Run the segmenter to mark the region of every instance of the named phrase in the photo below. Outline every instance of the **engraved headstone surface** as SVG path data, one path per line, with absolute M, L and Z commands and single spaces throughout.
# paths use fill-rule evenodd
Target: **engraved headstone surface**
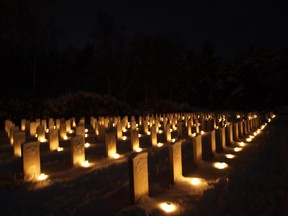
M 49 147 L 50 151 L 53 151 L 58 149 L 59 145 L 59 133 L 58 129 L 54 128 L 56 129 L 53 128 L 49 130 Z
M 200 135 L 198 135 L 194 137 L 193 138 L 193 143 L 192 141 L 193 147 L 193 159 L 194 165 L 196 165 L 197 166 L 202 159 L 202 135 L 198 134 Z
M 157 146 L 157 136 L 156 127 L 154 124 L 151 128 L 151 140 L 152 146 Z
M 22 155 L 21 145 L 24 143 L 25 143 L 26 139 L 26 135 L 24 131 L 18 131 L 14 133 L 14 142 L 13 146 L 14 150 L 14 156 L 21 157 Z
M 131 140 L 130 138 L 131 142 L 131 147 L 133 151 L 135 151 L 139 148 L 140 144 L 138 135 L 138 131 L 135 129 L 131 129 Z
M 169 159 L 171 178 L 171 182 L 172 184 L 176 182 L 179 177 L 182 177 L 182 149 L 181 151 L 182 145 L 182 141 L 179 141 L 169 145 Z
M 147 152 L 143 152 L 135 155 L 130 156 L 129 161 L 129 170 L 130 176 L 129 180 L 130 188 L 130 198 L 131 204 L 137 204 L 144 196 L 148 196 L 149 194 L 148 170 L 148 154 Z
M 109 128 L 111 129 L 106 129 L 105 134 L 105 138 L 106 152 L 106 156 L 109 158 L 113 158 L 113 156 L 114 156 L 116 152 L 117 154 L 116 132 L 114 128 Z
M 85 152 L 84 141 L 84 137 L 82 136 L 76 136 L 71 138 L 71 149 L 72 165 L 75 166 L 77 164 L 79 164 L 85 161 Z
M 27 181 L 33 180 L 39 176 L 41 172 L 40 155 L 40 147 L 39 142 L 28 142 L 23 144 L 22 145 L 22 151 L 23 155 L 22 160 L 23 158 L 23 164 L 24 180 Z

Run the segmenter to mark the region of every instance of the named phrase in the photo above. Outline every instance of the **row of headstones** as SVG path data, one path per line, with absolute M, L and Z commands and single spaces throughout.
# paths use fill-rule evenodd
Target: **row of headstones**
M 18 147 L 16 148 L 19 156 L 21 156 L 21 152 L 23 152 L 26 156 L 23 155 L 23 166 L 25 179 L 31 179 L 31 176 L 39 175 L 40 172 L 40 151 L 39 151 L 39 142 L 30 142 L 30 143 L 25 143 L 23 136 L 15 132 L 16 136 L 14 136 L 14 138 L 17 141 L 13 144 Z M 74 165 L 78 163 L 83 162 L 85 160 L 85 155 L 84 152 L 84 138 L 83 135 L 77 135 L 71 139 L 71 155 L 72 155 L 72 163 Z M 114 157 L 115 153 L 117 153 L 117 147 L 116 147 L 116 131 L 113 128 L 109 128 L 105 130 L 106 155 L 107 154 L 107 157 L 111 157 L 112 158 Z M 202 149 L 200 140 L 201 141 L 201 136 L 196 136 L 194 144 L 193 145 L 195 149 L 194 151 L 196 155 L 195 155 L 195 163 L 201 158 L 202 151 L 199 150 Z M 131 130 L 131 144 L 134 151 L 136 149 L 139 148 L 139 138 L 138 138 L 138 131 L 135 129 L 134 130 Z M 213 148 L 211 150 L 213 152 L 215 150 L 215 131 L 212 131 L 210 136 L 205 136 L 208 137 L 210 141 L 209 142 L 211 147 Z M 247 125 L 247 127 L 245 127 L 244 131 L 250 132 L 250 130 L 260 124 L 257 123 L 258 121 L 253 120 L 251 121 L 251 124 L 245 124 L 244 120 L 244 125 Z M 230 140 L 228 142 L 226 142 L 226 139 L 223 139 L 223 135 L 225 131 L 223 129 L 218 131 L 222 131 L 220 137 L 222 137 L 221 141 L 223 146 L 223 143 L 228 143 L 230 141 L 231 142 L 231 135 L 232 128 L 230 124 L 227 128 L 229 128 L 228 134 L 230 134 Z M 58 133 L 54 134 L 54 138 L 50 138 L 52 140 L 58 138 Z M 32 156 L 28 156 L 28 155 L 38 155 L 38 156 L 35 156 L 35 160 L 34 159 L 31 159 Z M 169 124 L 166 125 L 167 126 L 167 130 L 166 131 L 170 131 Z M 168 134 L 168 138 L 166 136 L 167 140 L 169 140 L 169 132 L 165 133 Z M 36 169 L 36 171 L 31 167 L 39 167 Z M 234 134 L 238 134 L 238 132 L 234 132 Z M 238 123 L 235 123 L 234 125 L 237 125 Z M 34 162 L 39 165 L 35 165 Z M 155 133 L 157 138 L 157 133 Z M 237 130 L 233 130 L 233 131 L 237 131 Z M 24 148 L 22 149 L 21 146 Z M 248 126 L 251 125 L 251 127 Z M 237 126 L 234 127 L 237 128 Z M 237 139 L 237 136 L 235 135 Z M 20 145 L 18 143 L 21 143 Z M 36 152 L 38 152 L 39 155 Z M 32 161 L 34 161 L 33 164 Z M 241 129 L 242 127 L 240 126 Z M 53 132 L 51 134 L 53 134 Z
M 130 194 L 130 198 L 131 204 L 135 204 L 139 202 L 143 196 L 149 196 L 148 165 L 148 152 L 141 152 L 133 155 L 129 157 L 129 172 Z M 258 116 L 253 117 L 255 118 L 251 118 L 246 121 L 244 120 L 239 127 L 238 123 L 232 125 L 231 123 L 228 127 L 219 128 L 219 138 L 221 145 L 225 145 L 226 140 L 225 137 L 225 131 L 227 132 L 229 137 L 228 142 L 231 143 L 234 141 L 237 141 L 238 130 L 242 136 L 252 133 L 260 127 L 263 120 Z M 170 181 L 173 185 L 178 179 L 182 177 L 182 146 L 183 140 L 181 140 L 176 142 L 169 145 L 169 157 L 170 177 Z M 197 136 L 193 138 L 193 154 L 194 164 L 198 164 L 203 158 L 202 151 L 203 147 L 202 142 L 201 135 L 197 135 Z M 215 131 L 212 131 L 208 138 L 210 141 L 210 146 L 215 146 L 211 148 L 213 152 L 216 145 L 214 144 L 215 140 Z M 273 116 L 270 112 L 265 119 L 268 119 Z

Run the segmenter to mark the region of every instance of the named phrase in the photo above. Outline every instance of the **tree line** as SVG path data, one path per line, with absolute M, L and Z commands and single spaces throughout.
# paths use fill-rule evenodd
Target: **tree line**
M 29 1 L 31 4 L 16 1 L 1 1 L 0 67 L 2 72 L 1 84 L 1 98 L 13 97 L 20 98 L 46 98 L 80 90 L 98 93 L 104 95 L 112 96 L 138 109 L 152 110 L 160 106 L 164 106 L 170 102 L 185 104 L 189 107 L 209 109 L 213 110 L 220 109 L 269 109 L 279 106 L 287 106 L 287 93 L 288 47 L 250 47 L 239 50 L 236 57 L 227 60 L 217 56 L 217 51 L 213 41 L 206 41 L 198 52 L 177 41 L 170 38 L 149 36 L 141 33 L 130 36 L 125 35 L 125 30 L 117 25 L 111 17 L 101 11 L 97 12 L 95 32 L 93 36 L 94 40 L 82 47 L 70 46 L 60 49 L 57 40 L 59 33 L 55 28 L 55 21 L 53 17 L 53 5 L 46 1 Z

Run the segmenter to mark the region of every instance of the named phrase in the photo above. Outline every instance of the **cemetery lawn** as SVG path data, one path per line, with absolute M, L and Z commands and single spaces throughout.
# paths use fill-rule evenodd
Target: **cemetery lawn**
M 0 215 L 98 215 L 112 216 L 145 215 L 167 215 L 159 207 L 160 202 L 169 202 L 175 204 L 177 208 L 176 212 L 168 215 L 280 215 L 288 215 L 288 167 L 288 116 L 278 115 L 251 143 L 247 143 L 239 153 L 232 150 L 239 144 L 235 143 L 230 147 L 225 147 L 222 152 L 215 153 L 212 159 L 207 161 L 201 161 L 198 167 L 193 167 L 191 157 L 191 139 L 185 139 L 182 144 L 183 178 L 173 185 L 168 181 L 169 171 L 169 153 L 167 145 L 159 148 L 153 148 L 148 145 L 148 136 L 140 137 L 140 147 L 148 152 L 149 196 L 143 198 L 138 205 L 130 205 L 129 173 L 128 158 L 131 154 L 129 140 L 121 141 L 117 147 L 118 153 L 122 156 L 118 159 L 114 160 L 105 157 L 105 148 L 92 134 L 85 140 L 90 143 L 90 147 L 85 149 L 85 159 L 91 163 L 91 167 L 71 167 L 70 141 L 61 141 L 59 145 L 65 149 L 61 152 L 49 152 L 48 143 L 40 143 L 41 163 L 41 171 L 50 177 L 42 182 L 27 183 L 22 181 L 22 160 L 13 156 L 13 150 L 4 131 L 0 132 L 0 198 L 1 204 Z M 228 164 L 227 168 L 219 170 L 213 166 L 213 162 L 224 162 Z M 200 178 L 200 185 L 191 185 L 190 181 L 192 177 Z M 225 154 L 232 154 L 236 157 L 231 159 L 225 157 Z

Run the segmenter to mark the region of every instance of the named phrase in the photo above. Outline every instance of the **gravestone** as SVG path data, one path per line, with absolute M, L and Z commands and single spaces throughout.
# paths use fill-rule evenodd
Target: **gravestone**
M 85 139 L 85 127 L 82 125 L 78 126 L 76 126 L 75 131 L 75 135 L 78 136 L 83 136 Z
M 233 142 L 233 131 L 232 124 L 229 124 L 229 125 L 225 127 L 226 133 L 225 132 L 226 136 L 226 146 L 231 146 Z
M 38 142 L 42 142 L 45 141 L 45 131 L 43 126 L 42 125 L 38 125 L 37 129 L 36 130 L 37 134 L 37 138 Z
M 232 122 L 233 128 L 233 140 L 236 141 L 238 140 L 239 136 L 238 137 L 239 131 L 238 122 L 234 122 L 233 124 Z
M 14 142 L 13 146 L 14 152 L 14 156 L 20 157 L 22 156 L 21 147 L 22 144 L 25 143 L 26 139 L 26 135 L 25 131 L 18 131 L 14 133 Z
M 150 134 L 151 138 L 151 143 L 153 147 L 157 146 L 157 136 L 156 127 L 154 124 L 151 128 L 151 136 Z
M 149 195 L 149 191 L 148 172 L 148 154 L 147 152 L 144 152 L 136 154 L 130 156 L 129 159 L 129 175 L 130 195 L 130 201 L 132 205 L 139 203 L 140 199 L 144 197 Z
M 120 122 L 118 122 L 116 126 L 117 134 L 117 139 L 121 140 L 122 138 L 123 133 L 122 130 L 122 123 Z
M 46 119 L 42 119 L 41 122 L 42 127 L 43 125 L 44 131 L 46 131 L 47 127 L 47 120 Z
M 225 127 L 219 127 L 217 131 L 216 129 L 216 152 L 219 152 L 223 151 L 224 147 L 225 145 L 226 147 L 226 140 Z
M 193 153 L 193 162 L 196 167 L 202 159 L 202 135 L 200 134 L 198 135 L 194 137 L 193 137 L 192 141 Z
M 64 122 L 60 123 L 59 131 L 60 133 L 60 138 L 65 140 L 67 137 L 66 127 L 66 123 Z M 56 128 L 58 129 L 57 125 Z
M 21 119 L 21 131 L 25 131 L 26 129 L 26 119 Z
M 183 128 L 182 127 L 183 125 L 181 121 L 180 120 L 177 124 L 177 137 L 182 137 L 183 135 Z
M 40 147 L 39 142 L 29 142 L 22 144 L 22 151 L 23 155 L 22 159 L 23 165 L 24 181 L 27 181 L 34 180 L 39 176 L 41 172 L 40 155 Z
M 208 160 L 212 158 L 216 150 L 215 129 L 214 131 L 208 132 L 207 131 L 205 135 L 202 135 L 202 159 L 204 160 Z
M 30 122 L 30 136 L 35 137 L 36 133 L 36 122 Z
M 166 142 L 168 142 L 168 143 L 172 141 L 170 128 L 170 124 L 168 123 L 167 122 L 166 127 L 164 130 L 165 130 L 165 134 Z
M 66 127 L 66 132 L 69 133 L 70 133 L 71 129 L 72 129 L 71 126 L 71 120 L 69 119 L 65 121 Z
M 133 151 L 137 151 L 135 150 L 139 149 L 140 145 L 138 134 L 138 131 L 135 129 L 131 129 L 131 133 L 130 131 L 131 135 L 130 139 L 131 143 L 131 148 Z
M 19 131 L 19 127 L 17 126 L 11 126 L 10 129 L 10 144 L 13 145 L 14 143 L 14 133 L 18 131 Z
M 53 151 L 58 149 L 59 145 L 59 133 L 58 129 L 51 128 L 49 131 L 49 147 L 50 151 Z
M 181 178 L 182 176 L 182 141 L 178 141 L 174 143 L 169 145 L 169 160 L 170 168 L 171 184 L 174 184 L 180 176 Z
M 82 136 L 75 136 L 71 138 L 71 151 L 72 165 L 74 166 L 78 164 L 80 164 L 85 161 L 85 152 L 84 141 L 84 137 Z
M 106 156 L 109 158 L 113 158 L 114 156 L 117 152 L 117 147 L 116 136 L 116 132 L 114 128 L 110 128 L 105 130 L 105 138 L 106 152 Z

